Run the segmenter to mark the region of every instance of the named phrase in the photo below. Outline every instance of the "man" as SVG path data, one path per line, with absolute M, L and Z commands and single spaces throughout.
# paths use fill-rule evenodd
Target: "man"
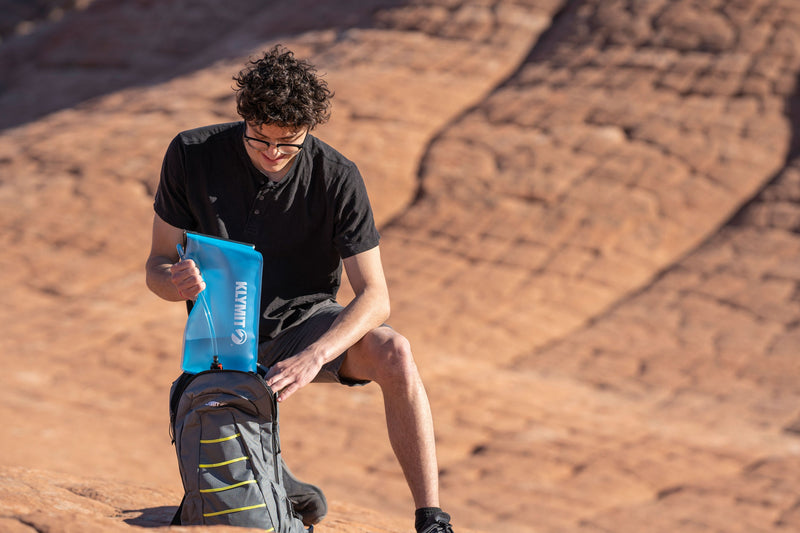
M 430 406 L 407 340 L 384 323 L 389 315 L 389 297 L 379 252 L 379 238 L 362 178 L 354 164 L 309 132 L 329 118 L 331 92 L 314 67 L 278 45 L 261 58 L 250 62 L 235 78 L 239 122 L 209 126 L 180 133 L 168 147 L 154 204 L 152 246 L 146 267 L 148 288 L 168 301 L 194 300 L 206 285 L 192 260 L 179 260 L 176 249 L 185 229 L 254 244 L 264 258 L 260 331 L 259 362 L 270 369 L 266 379 L 282 402 L 313 380 L 355 385 L 375 381 L 382 390 L 391 445 L 401 466 L 417 507 L 415 525 L 418 533 L 452 533 L 449 516 L 439 508 L 437 463 Z M 343 265 L 356 297 L 344 308 L 335 302 Z M 319 519 L 324 500 L 309 503 L 305 523 Z M 315 488 L 292 479 L 288 489 L 311 495 Z

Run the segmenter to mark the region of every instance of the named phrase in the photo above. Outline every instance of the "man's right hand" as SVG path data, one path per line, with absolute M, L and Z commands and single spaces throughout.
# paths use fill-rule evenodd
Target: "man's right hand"
M 205 289 L 206 285 L 195 262 L 190 259 L 181 259 L 182 252 L 177 251 L 184 245 L 184 230 L 173 226 L 162 220 L 158 215 L 154 215 L 151 250 L 145 266 L 147 287 L 156 295 L 168 301 L 196 300 L 197 296 Z
M 171 281 L 177 290 L 179 295 L 182 299 L 195 301 L 200 292 L 204 290 L 206 285 L 195 262 L 190 259 L 184 259 L 172 265 L 170 268 Z

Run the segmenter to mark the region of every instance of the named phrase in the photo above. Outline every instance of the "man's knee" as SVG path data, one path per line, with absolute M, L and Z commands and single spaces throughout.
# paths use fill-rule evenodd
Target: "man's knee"
M 374 374 L 372 379 L 380 384 L 386 381 L 406 380 L 410 378 L 415 378 L 417 374 L 417 368 L 413 358 L 410 342 L 402 335 L 388 328 L 380 328 L 367 334 L 364 340 L 364 354 L 369 360 L 369 364 Z
M 410 343 L 407 338 L 395 332 L 381 347 L 381 351 L 380 358 L 386 362 L 386 367 L 399 372 L 404 373 L 410 370 L 416 371 L 416 367 L 414 361 L 411 349 Z

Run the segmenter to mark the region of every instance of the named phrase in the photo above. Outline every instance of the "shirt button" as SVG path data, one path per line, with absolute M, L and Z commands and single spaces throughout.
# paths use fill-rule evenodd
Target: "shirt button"
M 254 210 L 254 214 L 258 215 L 260 214 L 260 210 L 259 209 L 255 209 L 257 210 Z

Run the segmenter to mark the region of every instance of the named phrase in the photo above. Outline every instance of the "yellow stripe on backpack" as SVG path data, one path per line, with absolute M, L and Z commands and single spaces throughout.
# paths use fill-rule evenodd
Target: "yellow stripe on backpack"
M 210 464 L 199 464 L 198 467 L 203 468 L 213 468 L 223 466 L 237 462 L 242 461 L 248 460 L 250 456 L 241 457 L 222 462 L 218 463 Z
M 236 488 L 248 484 L 257 483 L 257 480 L 249 480 L 226 486 L 220 488 L 200 489 L 199 490 L 200 493 L 209 493 L 220 492 Z
M 266 503 L 261 504 L 233 509 L 229 509 L 221 511 L 210 513 L 204 513 L 203 516 L 206 517 L 211 517 L 238 512 L 259 508 L 266 507 Z
M 202 440 L 201 438 L 200 443 L 203 444 L 211 444 L 223 442 L 227 441 L 232 440 L 241 436 L 241 433 L 236 433 L 236 434 L 228 437 L 224 437 L 216 439 Z

